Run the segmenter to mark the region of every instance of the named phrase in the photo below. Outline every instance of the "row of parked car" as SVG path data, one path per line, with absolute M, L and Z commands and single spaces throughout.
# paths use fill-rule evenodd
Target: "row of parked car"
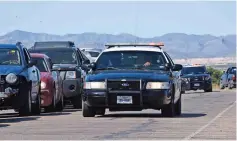
M 152 109 L 161 110 L 162 115 L 172 117 L 177 115 L 181 115 L 181 96 L 185 91 L 202 89 L 206 92 L 212 92 L 212 81 L 210 73 L 208 73 L 204 65 L 187 65 L 175 64 L 167 52 L 163 50 L 164 43 L 149 43 L 123 44 L 119 43 L 115 44 L 107 44 L 105 50 L 95 50 L 81 49 L 77 48 L 73 42 L 67 41 L 50 41 L 48 42 L 36 42 L 32 47 L 27 49 L 23 44 L 19 42 L 15 44 L 0 44 L 0 110 L 9 109 L 13 109 L 18 112 L 21 116 L 39 114 L 41 113 L 41 108 L 45 108 L 45 112 L 62 111 L 66 103 L 71 103 L 76 108 L 82 108 L 82 115 L 85 117 L 92 117 L 96 115 L 104 115 L 107 108 L 111 111 L 139 111 L 145 109 Z

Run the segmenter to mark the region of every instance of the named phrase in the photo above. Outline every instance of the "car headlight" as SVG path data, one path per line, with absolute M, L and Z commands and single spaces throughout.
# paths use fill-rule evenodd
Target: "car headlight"
M 106 85 L 105 82 L 85 82 L 84 85 L 84 89 L 106 89 Z
M 146 86 L 146 89 L 170 89 L 170 83 L 168 82 L 148 82 Z
M 71 79 L 76 78 L 76 71 L 67 71 L 66 74 L 66 79 Z
M 46 87 L 46 83 L 45 82 L 41 82 L 41 89 L 45 89 Z
M 209 80 L 211 77 L 210 76 L 206 76 L 205 79 L 205 80 Z
M 9 73 L 6 77 L 6 82 L 10 84 L 13 84 L 17 82 L 18 77 L 13 73 Z

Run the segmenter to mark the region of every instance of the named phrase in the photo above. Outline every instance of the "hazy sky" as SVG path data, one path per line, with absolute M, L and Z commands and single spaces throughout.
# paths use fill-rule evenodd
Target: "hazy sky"
M 168 33 L 175 32 L 191 34 L 207 34 L 218 35 L 235 34 L 235 25 L 236 19 L 235 8 L 236 10 L 235 2 L 206 2 L 202 1 L 196 2 L 158 2 L 97 2 L 76 2 L 0 2 L 0 36 L 15 29 L 24 30 L 32 32 L 39 32 L 44 33 L 59 34 L 91 32 L 114 34 L 124 33 L 128 33 L 144 37 L 148 37 L 159 36 Z

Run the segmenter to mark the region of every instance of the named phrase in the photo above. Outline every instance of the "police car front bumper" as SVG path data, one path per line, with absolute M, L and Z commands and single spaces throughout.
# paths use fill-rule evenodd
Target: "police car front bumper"
M 88 106 L 101 108 L 99 107 L 108 108 L 134 108 L 147 109 L 145 108 L 159 109 L 168 104 L 171 102 L 171 94 L 170 90 L 146 90 L 138 92 L 130 91 L 126 91 L 108 92 L 101 90 L 84 90 L 83 99 Z M 126 98 L 127 96 L 126 102 L 120 100 L 125 96 Z
M 213 86 L 212 85 L 211 81 L 189 81 L 191 82 L 186 82 L 185 86 L 185 90 L 204 90 L 209 89 Z

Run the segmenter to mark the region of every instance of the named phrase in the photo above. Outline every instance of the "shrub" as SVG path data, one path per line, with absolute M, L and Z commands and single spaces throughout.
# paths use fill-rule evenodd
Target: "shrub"
M 223 73 L 223 71 L 216 69 L 215 69 L 211 67 L 207 67 L 207 70 L 210 74 L 211 75 L 213 84 L 218 84 L 219 86 L 220 79 Z

